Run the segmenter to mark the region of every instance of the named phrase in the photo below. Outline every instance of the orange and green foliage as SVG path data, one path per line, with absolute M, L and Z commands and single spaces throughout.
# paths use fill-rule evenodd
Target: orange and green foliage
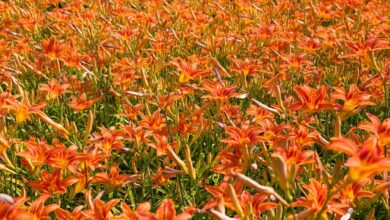
M 31 219 L 86 220 L 135 220 L 240 219 L 244 220 L 265 219 L 311 220 L 390 219 L 390 4 L 385 0 L 95 0 L 0 0 L 0 219 L 15 220 Z

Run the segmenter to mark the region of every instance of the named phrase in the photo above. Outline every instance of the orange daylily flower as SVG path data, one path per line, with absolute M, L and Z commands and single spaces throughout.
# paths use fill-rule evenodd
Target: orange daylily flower
M 156 149 L 157 153 L 157 156 L 161 156 L 169 154 L 168 153 L 168 148 L 174 149 L 175 148 L 177 143 L 175 142 L 169 143 L 168 140 L 167 136 L 163 135 L 153 135 L 153 137 L 155 141 L 155 143 L 149 143 L 148 145 Z
M 67 52 L 62 58 L 62 60 L 66 66 L 73 68 L 76 68 L 77 70 L 81 70 L 83 66 L 82 63 L 86 61 L 88 59 L 87 56 L 81 54 L 76 50 L 72 51 L 67 51 Z
M 235 65 L 229 67 L 230 70 L 234 71 L 243 75 L 246 77 L 247 76 L 257 76 L 257 72 L 261 70 L 260 66 L 252 64 L 251 63 L 248 59 L 246 59 L 243 61 L 238 59 L 234 59 L 233 62 Z
M 135 29 L 125 28 L 127 29 L 115 30 L 112 34 L 120 39 L 125 41 L 128 40 L 138 32 L 138 31 L 139 30 Z
M 74 184 L 74 189 L 75 190 L 71 191 L 71 196 L 75 197 L 74 196 L 79 193 L 86 189 L 87 186 L 91 183 L 93 176 L 90 175 L 90 169 L 86 168 L 85 167 L 85 163 L 82 163 L 78 166 L 80 166 L 80 169 L 78 170 L 74 169 L 70 169 L 72 173 L 72 177 L 77 181 L 75 185 Z
M 127 117 L 132 120 L 135 120 L 139 117 L 137 116 L 143 115 L 142 111 L 141 110 L 145 107 L 141 104 L 139 104 L 132 106 L 125 104 L 122 105 L 124 111 L 121 115 L 120 113 L 119 115 Z
M 251 104 L 247 111 L 247 114 L 253 116 L 253 121 L 256 121 L 257 123 L 261 123 L 261 121 L 269 119 L 267 120 L 269 120 L 274 118 L 274 114 L 268 110 L 261 107 L 257 107 L 256 105 Z
M 371 101 L 370 100 L 370 94 L 366 94 L 360 91 L 358 87 L 354 84 L 351 84 L 348 92 L 343 88 L 334 88 L 335 91 L 331 95 L 333 99 L 343 101 L 343 106 L 342 104 L 341 110 L 347 112 L 353 112 L 358 111 L 363 107 L 371 105 L 375 105 L 375 103 Z
M 284 68 L 288 68 L 293 70 L 297 70 L 302 68 L 307 65 L 311 65 L 313 63 L 305 59 L 305 55 L 302 55 L 292 54 L 283 58 L 283 64 L 279 67 Z
M 205 186 L 205 188 L 209 193 L 213 195 L 215 199 L 213 199 L 209 201 L 204 205 L 202 209 L 205 210 L 216 207 L 220 205 L 227 207 L 234 210 L 234 206 L 230 196 L 229 195 L 227 190 L 228 186 L 228 181 L 230 177 L 226 176 L 222 181 L 222 183 L 218 186 Z M 232 186 L 233 186 L 235 192 L 237 193 L 241 193 L 243 189 L 243 185 L 239 182 L 235 182 Z
M 261 41 L 265 41 L 269 40 L 269 38 L 277 32 L 277 27 L 274 25 L 261 25 L 261 24 L 256 27 L 251 28 L 251 30 L 250 34 L 257 39 L 258 39 Z M 265 1 L 261 1 L 266 3 L 269 0 L 263 0 Z
M 134 211 L 126 204 L 122 202 L 121 205 L 121 207 L 123 214 L 119 216 L 112 217 L 111 219 L 114 220 L 157 220 L 154 215 L 155 214 L 150 213 L 151 207 L 150 203 L 146 202 L 141 204 L 137 206 L 136 210 Z
M 390 170 L 390 159 L 383 156 L 383 148 L 378 143 L 378 138 L 374 136 L 370 136 L 365 142 L 359 145 L 348 139 L 344 138 L 337 138 L 331 139 L 328 149 L 339 151 L 350 155 L 350 158 L 346 161 L 345 165 L 350 168 L 349 175 L 350 180 L 353 182 L 372 176 L 378 172 Z
M 61 41 L 57 41 L 53 36 L 48 40 L 45 39 L 41 42 L 42 52 L 39 54 L 47 57 L 51 60 L 63 58 L 62 57 L 65 50 L 64 49 L 63 43 Z
M 95 170 L 96 168 L 101 166 L 101 162 L 106 159 L 108 157 L 106 153 L 101 153 L 103 152 L 99 151 L 97 147 L 93 147 L 92 149 L 89 149 L 85 152 L 83 152 L 85 155 L 83 163 L 80 164 L 83 165 L 82 169 L 88 168 L 89 169 Z
M 143 120 L 139 122 L 139 126 L 140 126 L 148 130 L 150 130 L 158 134 L 163 133 L 164 130 L 166 126 L 166 120 L 160 112 L 161 111 L 157 110 L 150 116 L 141 116 Z
M 16 122 L 18 124 L 20 124 L 29 119 L 31 114 L 34 114 L 43 121 L 48 124 L 52 126 L 57 130 L 67 135 L 68 131 L 61 125 L 55 122 L 49 117 L 40 109 L 43 109 L 46 105 L 46 103 L 32 104 L 28 103 L 27 99 L 23 98 L 21 102 L 20 102 L 13 100 L 8 99 L 7 101 L 9 105 L 0 106 L 0 108 L 11 109 L 15 112 Z
M 192 218 L 192 213 L 190 212 L 195 212 L 192 209 L 188 210 L 189 212 L 186 212 L 186 211 L 178 215 L 176 215 L 176 211 L 174 206 L 174 202 L 170 199 L 166 199 L 168 200 L 164 200 L 157 210 L 155 215 L 155 219 L 158 220 L 162 219 L 165 220 L 188 220 Z
M 194 208 L 190 207 L 185 208 L 183 213 L 176 215 L 176 211 L 174 207 L 174 203 L 171 199 L 167 199 L 157 208 L 156 214 L 150 213 L 151 206 L 148 202 L 140 204 L 134 211 L 124 203 L 121 204 L 123 215 L 110 218 L 116 220 L 187 220 L 191 219 L 193 213 L 197 212 Z
M 116 188 L 121 187 L 132 182 L 136 179 L 140 177 L 139 175 L 119 174 L 120 170 L 118 166 L 119 165 L 113 164 L 111 168 L 109 173 L 103 172 L 96 173 L 93 178 L 92 182 L 95 183 L 102 183 L 107 184 L 107 187 L 111 189 L 112 188 Z
M 377 67 L 376 61 L 373 52 L 380 50 L 389 49 L 390 49 L 390 44 L 388 41 L 374 37 L 375 36 L 370 36 L 362 43 L 363 42 L 346 41 L 346 45 L 352 50 L 352 52 L 345 54 L 341 55 L 340 58 L 359 57 L 357 58 L 361 59 L 367 64 L 371 66 Z
M 113 73 L 112 72 L 113 78 L 113 85 L 118 86 L 124 91 L 125 91 L 138 79 L 142 77 L 138 75 L 137 75 L 135 66 L 128 60 L 126 59 L 121 59 L 116 63 L 114 64 Z
M 113 199 L 106 203 L 98 198 L 99 196 L 92 201 L 89 197 L 88 199 L 89 193 L 86 193 L 85 195 L 88 202 L 88 207 L 89 209 L 83 211 L 80 213 L 84 216 L 80 219 L 87 220 L 110 220 L 113 216 L 111 212 L 111 209 L 119 203 L 121 201 L 118 199 Z
M 34 220 L 50 220 L 52 219 L 48 214 L 56 210 L 60 207 L 58 204 L 52 204 L 45 206 L 44 205 L 45 201 L 51 197 L 51 195 L 47 194 L 43 194 L 37 199 L 29 206 L 28 211 L 32 216 L 27 219 Z
M 295 140 L 291 140 L 287 148 L 277 145 L 274 146 L 275 152 L 271 155 L 272 159 L 272 166 L 282 188 L 286 193 L 289 193 L 290 187 L 290 182 L 291 183 L 300 179 L 299 174 L 302 170 L 301 166 L 307 164 L 311 164 L 315 162 L 315 152 L 311 150 L 304 150 L 304 146 L 298 143 Z
M 229 144 L 234 147 L 236 156 L 241 158 L 242 162 L 241 167 L 245 167 L 248 166 L 253 158 L 252 158 L 251 154 L 253 147 L 255 144 L 266 140 L 259 135 L 261 129 L 256 127 L 251 128 L 247 125 L 245 125 L 241 128 L 230 126 L 226 126 L 225 129 L 227 134 L 230 136 L 220 141 Z
M 372 198 L 376 195 L 372 192 L 367 190 L 362 189 L 369 181 L 368 179 L 362 179 L 358 181 L 357 182 L 346 185 L 337 195 L 336 193 L 336 198 L 340 200 L 343 203 L 349 206 L 355 205 L 357 201 L 357 199 L 362 198 Z
M 165 96 L 157 95 L 158 103 L 155 103 L 151 102 L 151 104 L 155 104 L 155 105 L 160 107 L 162 109 L 167 109 L 165 110 L 170 111 L 173 103 L 176 100 L 180 99 L 178 95 L 173 94 L 169 94 Z
M 70 86 L 67 84 L 63 84 L 61 85 L 59 81 L 57 79 L 53 78 L 46 84 L 40 84 L 39 87 L 39 91 L 45 92 L 47 95 L 48 99 L 53 100 L 54 100 L 61 95 L 66 93 L 68 92 L 67 88 Z
M 0 219 L 9 220 L 17 220 L 21 219 L 22 220 L 26 220 L 30 219 L 34 216 L 26 210 L 23 208 L 24 203 L 29 199 L 24 197 L 13 198 L 8 195 L 4 194 L 0 194 L 2 198 L 0 200 Z
M 213 172 L 224 174 L 229 174 L 231 170 L 232 171 L 238 172 L 242 172 L 246 169 L 248 164 L 244 163 L 243 164 L 243 159 L 240 154 L 239 156 L 237 153 L 231 152 L 227 152 L 223 151 L 218 154 L 217 157 L 220 161 L 220 164 L 215 166 L 213 169 Z
M 258 72 L 262 70 L 260 66 L 255 64 L 252 64 L 253 61 L 246 59 L 243 61 L 239 59 L 233 59 L 233 61 L 234 65 L 229 67 L 229 69 L 236 72 L 244 75 L 245 76 L 251 76 L 256 77 Z
M 85 155 L 78 152 L 78 147 L 74 145 L 67 147 L 56 139 L 54 141 L 55 147 L 48 150 L 47 155 L 46 163 L 54 167 L 61 169 L 63 169 L 71 167 L 75 167 L 84 160 L 85 156 Z
M 82 206 L 78 206 L 74 208 L 72 212 L 70 212 L 66 210 L 59 208 L 55 210 L 56 218 L 59 220 L 80 220 L 82 219 L 82 215 L 81 212 L 84 207 Z
M 306 127 L 300 124 L 299 126 L 298 124 L 298 129 L 294 128 L 287 137 L 288 139 L 293 141 L 302 146 L 310 145 L 311 144 L 315 142 L 317 137 L 316 133 L 312 132 L 308 132 Z
M 233 61 L 234 65 L 229 67 L 229 69 L 240 74 L 241 76 L 241 80 L 243 84 L 244 88 L 248 86 L 247 81 L 247 76 L 251 76 L 255 77 L 258 76 L 257 71 L 258 73 L 261 69 L 261 67 L 257 65 L 253 64 L 248 60 L 250 59 L 245 59 L 245 61 L 240 60 L 238 59 L 234 59 Z
M 252 195 L 247 191 L 243 191 L 239 197 L 239 201 L 243 211 L 244 215 L 247 216 L 252 215 L 257 218 L 260 218 L 261 212 L 275 208 L 279 206 L 275 203 L 266 201 L 269 196 L 269 195 L 258 193 L 254 194 L 256 195 Z
M 44 165 L 49 155 L 48 152 L 53 148 L 49 145 L 47 143 L 45 140 L 38 140 L 38 142 L 32 139 L 23 142 L 26 147 L 25 150 L 17 154 L 19 156 L 25 159 L 31 163 L 33 165 L 38 168 Z
M 123 147 L 123 142 L 122 144 L 123 136 L 123 132 L 119 130 L 115 130 L 112 128 L 108 129 L 100 126 L 99 131 L 100 129 L 100 134 L 96 133 L 94 133 L 92 139 L 91 137 L 90 142 L 94 144 L 101 149 L 106 152 L 110 152 L 113 149 L 122 149 Z
M 183 174 L 185 173 L 184 171 L 176 170 L 172 168 L 168 167 L 164 167 L 164 169 L 161 169 L 161 167 L 159 167 L 157 172 L 152 175 L 152 179 L 154 182 L 153 186 L 151 187 L 155 188 L 159 186 L 167 184 L 169 179 L 175 177 L 179 174 Z
M 297 201 L 293 202 L 292 205 L 294 207 L 305 207 L 305 210 L 295 215 L 295 217 L 290 215 L 288 218 L 290 220 L 297 218 L 298 219 L 303 219 L 307 218 L 311 219 L 315 218 L 319 214 L 321 214 L 321 219 L 327 219 L 327 213 L 334 213 L 338 215 L 343 215 L 347 212 L 343 209 L 350 207 L 347 205 L 341 204 L 335 201 L 335 195 L 331 196 L 328 203 L 327 199 L 327 195 L 329 190 L 327 185 L 321 183 L 313 179 L 310 179 L 310 183 L 303 186 L 307 192 L 307 196 L 303 197 L 297 198 Z M 324 205 L 326 205 L 326 209 L 321 213 L 319 213 Z
M 374 134 L 378 139 L 378 144 L 382 147 L 390 143 L 390 119 L 385 119 L 382 123 L 375 115 L 368 113 L 367 114 L 368 118 L 372 121 L 370 122 L 363 122 L 359 123 L 358 128 L 368 131 Z
M 78 180 L 75 178 L 71 176 L 65 179 L 62 178 L 62 173 L 60 169 L 58 169 L 53 172 L 54 173 L 50 173 L 44 169 L 41 173 L 41 179 L 39 180 L 29 182 L 29 184 L 33 189 L 49 194 L 61 194 L 66 193 L 66 188 L 71 185 L 75 184 Z
M 15 113 L 16 119 L 16 123 L 19 124 L 20 124 L 29 119 L 30 115 L 32 114 L 41 112 L 41 108 L 42 110 L 46 105 L 46 103 L 34 104 L 30 105 L 26 99 L 25 98 L 20 102 L 8 100 L 9 104 L 8 106 L 2 106 L 2 108 L 7 108 L 12 109 Z
M 179 76 L 179 83 L 185 83 L 193 79 L 197 76 L 201 76 L 206 74 L 210 72 L 211 71 L 206 70 L 202 70 L 198 69 L 198 63 L 196 62 L 189 63 L 185 60 L 179 60 L 175 61 L 171 61 L 170 64 L 173 65 L 177 67 L 180 73 Z
M 98 98 L 93 99 L 88 101 L 86 93 L 84 93 L 78 98 L 74 96 L 71 99 L 73 100 L 67 104 L 70 108 L 74 109 L 75 112 L 80 112 L 84 110 L 89 108 L 97 102 Z
M 134 125 L 131 125 L 127 126 L 122 126 L 121 128 L 124 132 L 125 133 L 124 140 L 133 141 L 135 144 L 138 150 L 141 145 L 141 143 L 149 143 L 150 141 L 150 140 L 146 138 L 150 136 L 153 134 L 153 131 L 144 129 L 145 128 L 139 127 L 141 126 L 135 127 Z
M 300 47 L 306 52 L 311 54 L 312 53 L 317 50 L 321 48 L 322 45 L 321 44 L 320 40 L 316 38 L 305 38 L 300 40 Z
M 304 150 L 304 146 L 300 145 L 295 141 L 291 141 L 291 142 L 288 147 L 288 148 L 277 146 L 275 146 L 275 150 L 280 154 L 285 161 L 285 162 L 288 166 L 290 171 L 292 172 L 296 172 L 295 170 L 291 170 L 292 167 L 296 167 L 294 168 L 297 169 L 299 165 L 313 163 L 314 161 L 314 155 L 315 155 L 314 151 L 310 150 Z
M 206 83 L 204 85 L 203 84 L 204 90 L 208 91 L 210 94 L 202 96 L 202 98 L 206 99 L 210 99 L 215 100 L 221 103 L 221 104 L 226 102 L 229 98 L 240 97 L 241 95 L 242 94 L 235 93 L 236 87 L 237 86 L 225 86 L 221 85 L 218 83 L 216 84 Z
M 335 109 L 336 105 L 327 101 L 328 95 L 328 89 L 326 86 L 322 86 L 317 89 L 312 88 L 306 85 L 300 86 L 299 87 L 298 85 L 294 87 L 294 91 L 299 95 L 300 101 L 294 104 L 290 107 L 293 110 L 300 109 L 304 109 L 309 112 L 314 112 L 318 111 L 322 109 Z
M 227 143 L 239 148 L 244 147 L 248 147 L 259 142 L 265 140 L 259 136 L 259 134 L 262 130 L 263 129 L 257 127 L 249 128 L 251 127 L 246 125 L 241 128 L 236 127 L 232 126 L 226 126 L 225 129 L 226 133 L 230 136 L 229 137 L 222 140 L 221 142 Z
M 263 132 L 263 134 L 261 137 L 265 139 L 270 145 L 270 149 L 271 148 L 277 143 L 280 141 L 285 139 L 285 137 L 284 133 L 286 129 L 288 126 L 284 124 L 277 124 L 275 120 L 272 119 L 272 120 L 267 119 L 265 120 L 260 121 L 259 126 Z

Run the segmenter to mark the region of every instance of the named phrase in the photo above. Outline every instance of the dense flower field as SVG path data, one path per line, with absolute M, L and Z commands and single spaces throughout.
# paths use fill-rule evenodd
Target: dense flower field
M 0 8 L 0 219 L 119 220 L 254 219 L 322 220 L 331 219 L 390 219 L 390 149 L 390 2 L 385 0 L 214 0 L 1 0 Z

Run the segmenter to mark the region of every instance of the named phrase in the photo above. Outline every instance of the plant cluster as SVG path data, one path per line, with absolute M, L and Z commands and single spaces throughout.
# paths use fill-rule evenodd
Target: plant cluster
M 0 219 L 116 220 L 257 219 L 319 220 L 334 219 L 390 219 L 389 197 L 390 145 L 390 2 L 384 0 L 70 0 L 1 0 L 0 8 Z

